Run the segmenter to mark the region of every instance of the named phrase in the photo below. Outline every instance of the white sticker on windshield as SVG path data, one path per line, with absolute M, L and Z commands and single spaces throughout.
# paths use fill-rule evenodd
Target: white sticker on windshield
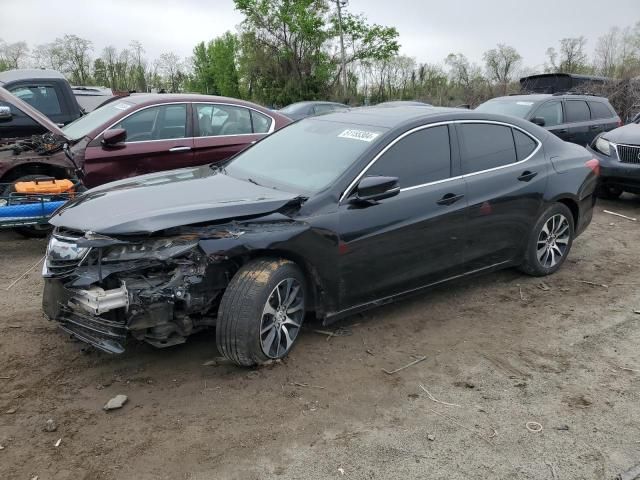
M 530 106 L 534 104 L 534 102 L 519 101 L 518 100 L 517 105 Z
M 130 104 L 124 103 L 119 103 L 114 105 L 114 108 L 121 110 L 126 110 L 130 108 L 131 106 Z
M 372 141 L 380 135 L 379 133 L 353 129 L 347 129 L 338 135 L 339 138 L 346 138 L 368 142 Z

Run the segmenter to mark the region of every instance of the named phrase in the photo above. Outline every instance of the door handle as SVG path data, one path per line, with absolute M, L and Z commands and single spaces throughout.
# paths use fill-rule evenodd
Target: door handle
M 177 146 L 169 149 L 169 152 L 177 152 L 190 151 L 191 149 L 191 147 L 187 146 Z
M 554 131 L 556 132 L 554 133 L 560 134 L 564 134 L 568 133 L 568 129 L 559 129 Z
M 521 175 L 517 177 L 519 181 L 529 182 L 531 180 L 537 175 L 537 172 L 533 172 L 526 170 L 528 171 L 524 171 Z
M 599 125 L 591 125 L 589 128 L 589 130 L 600 130 L 601 128 L 601 126 Z
M 456 202 L 464 197 L 464 195 L 462 194 L 446 193 L 441 199 L 436 202 L 439 205 L 450 205 Z

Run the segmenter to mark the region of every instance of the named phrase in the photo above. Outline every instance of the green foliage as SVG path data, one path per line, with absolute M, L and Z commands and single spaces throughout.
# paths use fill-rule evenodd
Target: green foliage
M 190 87 L 203 93 L 220 95 L 232 97 L 238 97 L 240 93 L 238 71 L 236 66 L 239 41 L 236 35 L 228 32 L 206 44 L 202 42 L 195 46 L 193 59 L 194 77 Z

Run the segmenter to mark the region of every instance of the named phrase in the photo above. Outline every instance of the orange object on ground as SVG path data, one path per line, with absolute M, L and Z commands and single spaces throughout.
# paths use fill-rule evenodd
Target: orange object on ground
M 16 182 L 14 185 L 15 192 L 21 194 L 51 194 L 74 193 L 74 183 L 68 179 L 59 180 L 51 179 L 38 180 L 25 182 Z

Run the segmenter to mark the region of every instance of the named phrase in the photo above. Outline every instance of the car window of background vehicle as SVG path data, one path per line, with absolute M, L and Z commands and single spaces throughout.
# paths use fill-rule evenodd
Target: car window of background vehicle
M 267 137 L 239 155 L 225 167 L 225 172 L 236 178 L 250 179 L 262 185 L 303 194 L 309 194 L 322 190 L 342 175 L 358 158 L 363 152 L 375 144 L 375 140 L 383 134 L 386 128 L 324 121 L 317 119 L 309 119 L 302 122 L 295 123 Z
M 217 104 L 196 104 L 196 109 L 198 121 L 198 136 L 202 137 L 232 135 L 253 134 L 250 111 L 246 108 L 234 106 Z
M 117 115 L 132 108 L 133 104 L 123 101 L 116 101 L 105 105 L 96 109 L 88 114 L 81 117 L 63 128 L 66 135 L 72 140 L 78 140 L 86 136 L 94 130 L 109 122 L 113 118 Z
M 370 176 L 386 176 L 399 178 L 399 187 L 404 188 L 419 185 L 449 178 L 451 174 L 451 159 L 448 126 L 439 126 L 420 130 L 409 135 L 396 143 L 375 162 L 365 175 Z
M 487 113 L 491 113 L 515 116 L 521 118 L 526 118 L 528 114 L 531 110 L 534 104 L 532 101 L 520 101 L 512 99 L 510 100 L 495 100 L 486 102 L 480 105 L 476 109 L 476 111 Z
M 19 120 L 20 125 L 31 126 L 37 127 L 38 123 L 31 118 L 12 104 L 7 102 L 0 101 L 0 106 L 5 106 L 10 108 L 11 113 L 12 117 L 11 121 L 7 122 L 0 122 L 0 130 L 2 129 L 3 125 L 7 125 L 12 123 L 17 120 Z
M 253 133 L 268 133 L 271 127 L 272 120 L 267 116 L 252 110 L 250 110 L 253 128 Z
M 513 136 L 510 127 L 490 124 L 459 124 L 458 128 L 461 135 L 462 173 L 467 174 L 515 163 L 517 157 Z
M 578 100 L 569 100 L 565 102 L 566 114 L 566 118 L 568 123 L 573 123 L 586 121 L 590 120 L 590 112 L 588 107 L 586 101 Z
M 533 118 L 538 117 L 545 119 L 545 127 L 549 127 L 559 125 L 563 123 L 562 114 L 562 105 L 560 101 L 556 101 L 543 104 L 532 116 Z
M 144 109 L 131 115 L 112 127 L 111 129 L 122 128 L 127 131 L 127 138 L 126 143 L 132 143 L 142 141 L 176 139 L 186 137 L 186 124 L 187 108 L 186 104 L 168 104 L 170 105 L 157 106 Z
M 10 88 L 9 91 L 19 98 L 35 108 L 45 115 L 52 115 L 61 114 L 62 110 L 60 104 L 57 93 L 54 87 L 50 86 L 35 86 L 31 87 L 23 86 L 17 86 L 19 87 Z
M 611 118 L 615 116 L 610 110 L 607 105 L 601 102 L 594 102 L 590 101 L 588 104 L 591 111 L 591 119 L 602 119 Z

